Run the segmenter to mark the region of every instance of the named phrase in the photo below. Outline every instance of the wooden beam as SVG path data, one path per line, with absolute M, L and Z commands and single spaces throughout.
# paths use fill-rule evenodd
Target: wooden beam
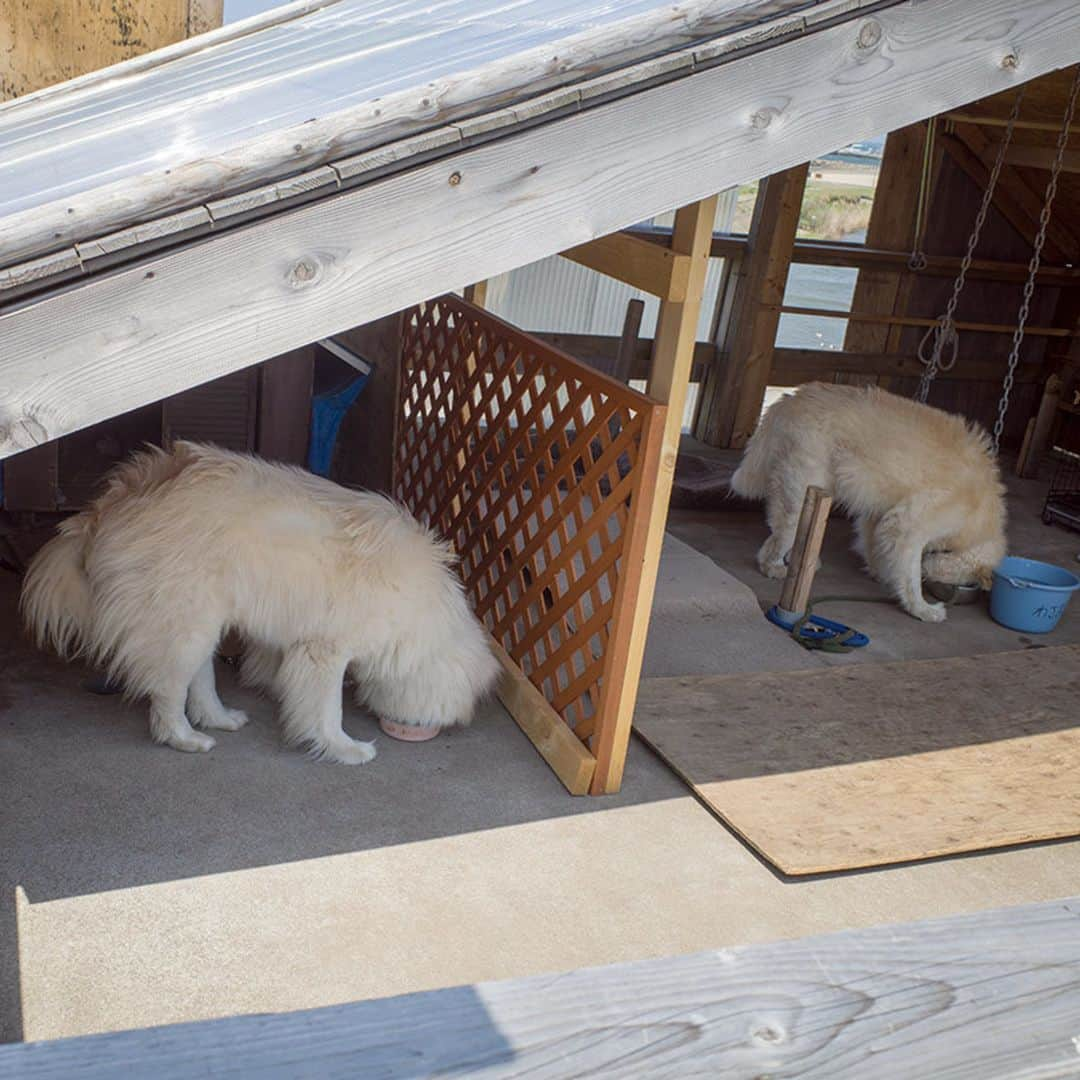
M 929 317 L 879 314 L 870 312 L 838 311 L 830 309 L 778 304 L 775 309 L 778 313 L 842 319 L 876 325 L 893 325 L 928 328 L 937 324 L 937 319 Z M 1016 325 L 1005 323 L 988 323 L 955 321 L 956 330 L 962 331 L 1013 335 Z M 1073 331 L 1064 327 L 1026 326 L 1024 335 L 1054 338 L 1069 338 L 1073 336 Z
M 1008 115 L 987 115 L 965 111 L 950 111 L 942 114 L 942 118 L 960 124 L 1005 128 L 1008 124 Z M 1043 121 L 1019 118 L 1014 124 L 1014 128 L 1018 130 L 1033 130 L 1059 133 L 1062 126 L 1061 122 Z M 1070 128 L 1070 135 L 1080 135 L 1080 124 L 1073 124 Z
M 645 435 L 649 441 L 659 435 L 661 443 L 656 475 L 641 486 L 647 502 L 632 508 L 632 524 L 608 650 L 611 666 L 605 668 L 605 700 L 611 703 L 614 715 L 608 723 L 599 723 L 595 747 L 596 769 L 590 790 L 595 794 L 616 793 L 621 785 L 665 529 L 686 401 L 718 198 L 714 195 L 677 211 L 671 249 L 689 260 L 689 276 L 681 298 L 661 300 L 647 394 L 667 408 L 660 418 L 663 430 Z
M 1028 243 L 1034 243 L 1043 198 L 1031 189 L 1023 178 L 1007 165 L 1001 170 L 992 203 L 1006 219 Z M 942 134 L 939 141 L 959 167 L 984 191 L 991 172 L 984 157 L 988 153 L 989 139 L 977 128 L 968 126 L 956 129 L 953 134 Z M 1048 231 L 1044 253 L 1049 261 L 1057 263 L 1074 261 L 1078 243 L 1069 231 L 1051 221 Z
M 726 361 L 708 372 L 700 394 L 695 436 L 713 446 L 744 447 L 757 424 L 769 376 L 778 323 L 807 176 L 806 163 L 766 178 L 759 187 L 748 240 L 748 248 L 735 279 L 734 309 L 722 342 L 717 343 Z
M 625 963 L 289 1012 L 240 1016 L 38 1042 L 15 1042 L 0 1046 L 0 1074 L 29 1080 L 99 1080 L 104 1077 L 264 1076 L 368 1074 L 398 1080 L 420 1076 L 635 1076 L 952 1078 L 956 1080 L 1013 1080 L 1076 1075 L 1076 1000 L 1080 992 L 1079 897 L 1037 904 L 762 944 L 718 947 L 698 954 Z
M 857 374 L 887 378 L 918 378 L 924 369 L 917 357 L 890 353 L 864 353 L 818 349 L 777 348 L 774 353 L 772 383 L 778 386 L 795 386 L 805 382 L 824 379 L 828 381 L 835 373 Z M 952 381 L 1001 381 L 1007 363 L 1004 357 L 995 360 L 972 357 L 959 359 L 956 367 L 940 377 Z M 1045 375 L 1044 364 L 1040 362 L 1023 362 L 1017 367 L 1016 380 L 1019 384 L 1039 382 Z
M 610 335 L 576 334 L 535 332 L 535 336 L 594 368 L 616 377 L 619 351 L 622 339 Z M 651 370 L 654 347 L 654 339 L 640 338 L 634 342 L 633 351 L 629 361 L 627 380 L 647 381 Z M 716 356 L 716 348 L 711 342 L 695 341 L 690 381 L 699 381 Z
M 674 204 L 686 204 L 739 181 L 795 165 L 839 143 L 910 123 L 929 107 L 946 109 L 1005 88 L 1015 76 L 999 66 L 1003 48 L 1020 49 L 1031 77 L 1074 61 L 1070 34 L 1080 29 L 1080 8 L 1071 0 L 971 0 L 963 5 L 902 4 L 768 48 L 768 56 L 735 54 L 722 65 L 508 136 L 179 248 L 4 309 L 0 317 L 0 457 L 397 310 L 466 282 L 487 278 L 643 220 Z M 972 45 L 971 25 L 1010 25 L 1009 46 L 988 37 Z M 630 160 L 614 186 L 605 164 Z
M 1009 165 L 1049 171 L 1056 156 L 1056 148 L 1047 146 L 1020 145 L 1015 143 L 1006 149 L 1005 160 Z M 1061 170 L 1066 173 L 1080 173 L 1080 151 L 1067 149 L 1063 155 Z M 992 154 L 996 153 L 996 147 L 992 143 L 989 149 Z
M 1023 445 L 1016 464 L 1016 475 L 1022 478 L 1037 478 L 1043 457 L 1047 449 L 1060 405 L 1063 387 L 1062 379 L 1052 374 L 1047 381 L 1038 411 L 1025 434 Z
M 691 260 L 670 249 L 625 232 L 618 232 L 575 247 L 561 253 L 563 257 L 651 294 L 677 301 L 685 300 Z
M 639 299 L 631 299 L 627 304 L 627 308 L 615 358 L 613 376 L 622 383 L 629 383 L 633 377 L 634 360 L 637 349 L 644 310 L 644 302 Z
M 522 730 L 572 795 L 586 795 L 589 791 L 596 764 L 592 754 L 547 701 L 543 695 L 526 677 L 494 638 L 490 638 L 491 647 L 503 668 L 503 675 L 497 689 L 499 699 Z

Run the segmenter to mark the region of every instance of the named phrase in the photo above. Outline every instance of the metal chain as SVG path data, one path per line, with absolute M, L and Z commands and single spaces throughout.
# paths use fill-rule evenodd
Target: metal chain
M 1080 89 L 1080 64 L 1075 74 L 1061 130 L 1058 137 L 1056 153 L 1047 185 L 1032 253 L 1014 334 L 996 420 L 993 430 L 993 445 L 996 454 L 1000 444 L 1020 353 L 1042 253 L 1067 143 Z
M 983 197 L 952 292 L 944 313 L 926 333 L 920 342 L 917 355 L 924 368 L 915 399 L 925 404 L 933 380 L 939 372 L 950 370 L 957 361 L 958 340 L 954 316 L 992 200 L 1008 147 L 1011 141 L 1025 91 L 1023 85 L 1018 90 L 1008 122 L 986 185 Z M 942 359 L 946 347 L 950 354 L 947 362 Z

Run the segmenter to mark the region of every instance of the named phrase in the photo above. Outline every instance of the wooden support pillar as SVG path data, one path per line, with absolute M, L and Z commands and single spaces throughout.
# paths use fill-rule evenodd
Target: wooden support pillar
M 468 302 L 482 308 L 486 307 L 486 301 L 488 282 L 484 280 L 466 286 L 463 291 L 463 298 Z
M 757 425 L 769 378 L 778 322 L 805 189 L 807 170 L 805 163 L 761 181 L 744 258 L 735 288 L 731 317 L 721 329 L 717 360 L 703 382 L 694 433 L 700 439 L 714 446 L 743 447 Z
M 615 672 L 616 685 L 607 690 L 617 705 L 617 723 L 605 726 L 594 750 L 597 760 L 590 790 L 594 795 L 619 791 L 630 734 L 680 438 L 718 199 L 714 196 L 677 211 L 671 250 L 689 258 L 688 273 L 681 300 L 662 299 L 655 338 L 648 394 L 666 406 L 658 471 L 652 490 L 645 489 L 649 502 L 637 565 L 625 567 L 622 571 L 638 581 L 625 663 Z
M 871 248 L 903 252 L 912 251 L 928 125 L 923 122 L 890 133 L 887 137 L 867 231 L 866 245 Z M 889 315 L 903 314 L 906 310 L 913 279 L 911 273 L 877 267 L 859 269 L 851 310 Z M 844 349 L 849 352 L 882 353 L 897 351 L 902 327 L 848 322 Z M 930 180 L 930 192 L 940 163 L 941 151 L 936 150 Z

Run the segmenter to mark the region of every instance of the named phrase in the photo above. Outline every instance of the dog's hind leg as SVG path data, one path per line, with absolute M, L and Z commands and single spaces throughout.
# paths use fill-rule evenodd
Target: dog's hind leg
M 195 726 L 205 729 L 236 731 L 248 722 L 248 716 L 241 710 L 228 708 L 221 702 L 216 691 L 214 662 L 212 654 L 199 669 L 189 686 L 187 698 L 187 714 L 190 720 Z
M 189 688 L 213 654 L 217 635 L 188 636 L 177 642 L 154 664 L 150 694 L 150 730 L 154 740 L 187 752 L 205 752 L 214 747 L 215 739 L 194 729 L 188 719 L 185 707 L 188 700 Z
M 344 764 L 362 764 L 375 758 L 375 744 L 354 740 L 342 729 L 342 699 L 343 679 L 349 658 L 328 642 L 309 641 L 296 644 L 285 652 L 275 683 L 281 696 L 285 739 L 288 743 L 308 746 L 315 756 Z
M 874 532 L 873 565 L 877 568 L 881 581 L 893 591 L 905 611 L 922 621 L 937 623 L 946 620 L 945 604 L 926 602 L 922 590 L 922 561 L 923 551 L 930 538 L 917 528 L 920 521 L 935 520 L 925 498 L 920 496 L 902 502 L 881 517 Z

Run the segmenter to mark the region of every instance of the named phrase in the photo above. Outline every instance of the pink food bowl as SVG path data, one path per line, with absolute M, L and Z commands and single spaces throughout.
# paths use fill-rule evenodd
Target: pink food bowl
M 396 723 L 385 719 L 380 719 L 379 724 L 382 731 L 389 736 L 400 741 L 413 742 L 421 742 L 430 740 L 437 736 L 442 728 L 435 726 L 426 726 Z

